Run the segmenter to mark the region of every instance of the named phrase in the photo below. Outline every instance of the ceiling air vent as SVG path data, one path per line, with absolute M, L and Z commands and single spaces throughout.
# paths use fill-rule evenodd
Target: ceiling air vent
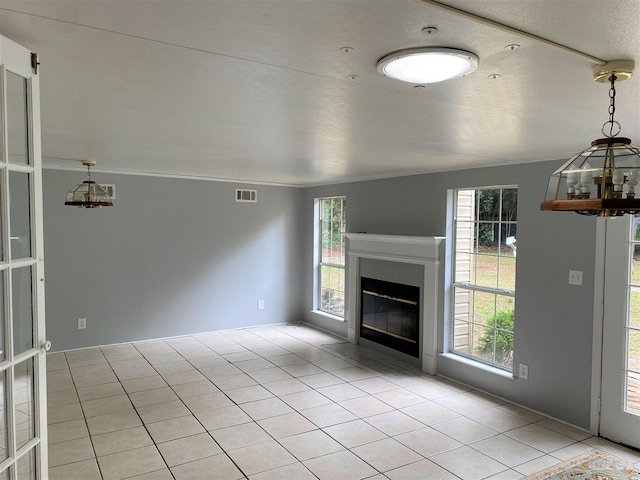
M 111 200 L 115 199 L 115 184 L 98 184 L 105 190 L 106 190 L 109 195 L 111 199 Z
M 236 195 L 235 198 L 236 202 L 242 202 L 257 203 L 257 190 L 237 189 L 235 191 Z

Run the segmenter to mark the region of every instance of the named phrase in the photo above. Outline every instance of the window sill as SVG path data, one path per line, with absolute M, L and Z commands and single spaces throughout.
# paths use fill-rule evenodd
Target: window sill
M 515 380 L 516 378 L 513 373 L 494 366 L 489 365 L 452 353 L 441 353 L 439 356 L 449 361 L 485 372 L 502 377 L 506 379 Z
M 310 312 L 312 313 L 335 321 L 342 322 L 346 322 L 345 318 L 334 315 L 320 310 L 315 309 Z

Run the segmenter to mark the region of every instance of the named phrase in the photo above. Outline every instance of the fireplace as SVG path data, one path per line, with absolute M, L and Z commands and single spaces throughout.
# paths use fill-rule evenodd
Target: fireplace
M 350 342 L 357 344 L 360 340 L 369 341 L 366 336 L 374 330 L 370 327 L 370 318 L 363 323 L 362 312 L 363 303 L 372 301 L 362 297 L 362 282 L 369 278 L 391 283 L 408 284 L 418 290 L 417 313 L 418 323 L 414 350 L 406 358 L 416 358 L 425 373 L 436 374 L 437 344 L 437 319 L 443 315 L 440 299 L 441 291 L 440 251 L 444 237 L 426 237 L 370 234 L 362 233 L 347 233 L 348 277 L 348 289 L 345 316 L 347 320 L 347 336 Z M 393 338 L 397 329 L 396 321 L 392 320 L 392 330 L 386 334 L 379 333 Z M 378 269 L 375 265 L 368 264 L 371 260 L 385 262 L 386 267 Z M 391 297 L 407 299 L 402 296 L 383 294 Z M 411 343 L 402 338 L 397 341 Z M 374 316 L 373 327 L 377 329 Z M 387 310 L 387 331 L 389 314 Z M 392 306 L 392 318 L 395 313 Z
M 399 351 L 419 359 L 420 293 L 419 287 L 384 281 L 365 277 L 361 277 L 361 312 L 360 337 Z

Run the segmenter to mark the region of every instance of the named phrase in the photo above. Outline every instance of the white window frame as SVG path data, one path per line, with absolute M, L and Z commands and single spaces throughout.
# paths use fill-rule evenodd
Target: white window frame
M 346 302 L 346 250 L 345 253 L 345 261 L 342 265 L 323 261 L 322 256 L 322 202 L 326 200 L 341 199 L 345 202 L 346 209 L 346 196 L 337 195 L 335 196 L 321 197 L 314 199 L 314 251 L 313 262 L 314 266 L 313 271 L 313 310 L 317 313 L 341 321 L 345 321 L 345 312 L 344 307 L 342 314 L 322 308 L 322 266 L 326 266 L 343 270 L 344 283 L 341 290 L 344 291 L 343 302 Z M 345 218 L 344 230 L 343 235 L 346 234 L 346 220 Z M 344 248 L 346 249 L 346 236 Z
M 447 338 L 444 343 L 446 352 L 460 357 L 478 365 L 484 365 L 513 373 L 513 368 L 498 362 L 491 361 L 474 354 L 457 349 L 456 326 L 456 288 L 474 292 L 486 293 L 513 299 L 515 304 L 516 290 L 485 286 L 469 281 L 456 281 L 456 277 L 458 241 L 457 229 L 458 221 L 458 205 L 459 191 L 473 191 L 475 196 L 475 192 L 479 190 L 518 190 L 518 185 L 498 185 L 496 186 L 459 188 L 451 190 L 450 200 L 452 208 L 450 209 L 449 234 L 451 239 L 449 261 L 449 273 L 448 318 L 446 333 Z M 475 227 L 479 222 L 475 205 L 472 217 L 472 222 Z M 499 224 L 503 223 L 501 210 L 499 216 Z M 506 239 L 499 238 L 500 243 L 504 245 Z M 473 328 L 474 323 L 470 320 L 469 329 Z M 473 337 L 468 341 L 473 345 L 474 341 Z M 513 248 L 515 258 L 515 244 L 510 248 Z M 472 234 L 471 241 L 476 241 Z M 517 220 L 514 222 L 517 228 Z M 502 208 L 502 201 L 499 206 Z

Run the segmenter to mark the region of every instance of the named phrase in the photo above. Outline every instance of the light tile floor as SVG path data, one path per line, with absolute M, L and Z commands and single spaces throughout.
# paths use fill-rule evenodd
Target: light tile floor
M 341 339 L 305 326 L 284 325 L 220 332 L 66 352 L 48 355 L 49 474 L 51 480 L 136 479 L 140 480 L 241 479 L 455 479 L 518 479 L 597 447 L 639 464 L 640 454 L 451 381 L 429 375 L 378 352 L 347 343 Z

